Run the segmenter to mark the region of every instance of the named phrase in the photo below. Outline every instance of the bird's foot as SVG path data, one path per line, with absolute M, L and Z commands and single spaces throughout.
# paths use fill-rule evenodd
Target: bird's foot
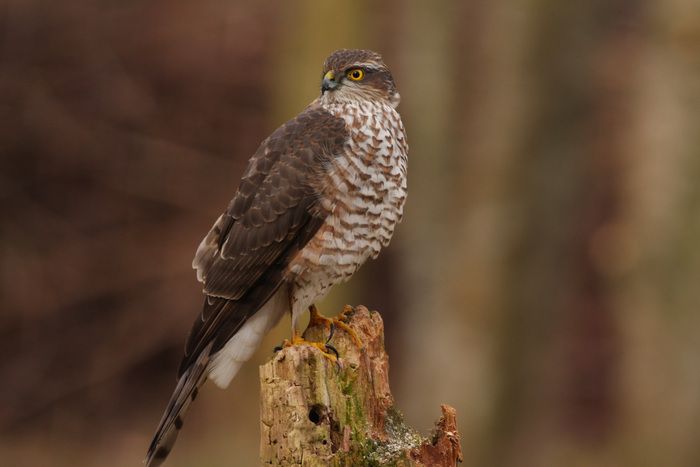
M 319 313 L 315 305 L 311 305 L 309 308 L 310 316 L 309 326 L 316 325 L 323 325 L 331 331 L 327 343 L 331 340 L 335 330 L 335 327 L 342 329 L 350 335 L 353 341 L 358 348 L 362 348 L 363 346 L 361 340 L 357 334 L 347 323 L 349 317 L 348 315 L 353 312 L 353 307 L 349 305 L 345 305 L 341 313 L 333 318 L 327 318 Z
M 283 340 L 282 346 L 275 347 L 275 351 L 278 351 L 288 347 L 302 345 L 314 347 L 320 350 L 323 356 L 334 363 L 337 363 L 339 358 L 339 353 L 332 345 L 325 343 L 309 341 L 300 336 L 295 335 L 291 341 L 287 339 Z

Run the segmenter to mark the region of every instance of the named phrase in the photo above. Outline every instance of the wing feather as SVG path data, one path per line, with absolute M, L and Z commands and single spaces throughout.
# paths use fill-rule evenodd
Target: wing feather
M 180 375 L 192 364 L 202 350 L 213 341 L 212 353 L 220 349 L 235 333 L 284 283 L 284 271 L 290 258 L 311 239 L 323 222 L 325 215 L 318 206 L 323 172 L 329 160 L 339 155 L 348 136 L 344 121 L 317 106 L 310 106 L 305 111 L 279 128 L 262 143 L 249 162 L 238 189 L 227 209 L 219 218 L 198 248 L 193 263 L 206 295 L 202 312 L 194 324 L 188 340 L 180 369 Z

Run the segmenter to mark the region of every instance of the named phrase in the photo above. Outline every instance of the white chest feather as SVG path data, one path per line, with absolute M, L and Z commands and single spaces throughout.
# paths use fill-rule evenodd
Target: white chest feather
M 290 264 L 289 270 L 294 279 L 295 289 L 293 295 L 295 315 L 325 295 L 333 285 L 347 280 L 367 259 L 376 257 L 382 247 L 387 246 L 393 234 L 395 226 L 401 219 L 406 195 L 407 144 L 404 129 L 399 114 L 387 104 L 369 104 L 338 103 L 328 106 L 327 110 L 345 120 L 350 136 L 343 153 L 334 159 L 328 169 L 325 183 L 326 189 L 321 200 L 324 210 L 330 213 L 316 235 Z

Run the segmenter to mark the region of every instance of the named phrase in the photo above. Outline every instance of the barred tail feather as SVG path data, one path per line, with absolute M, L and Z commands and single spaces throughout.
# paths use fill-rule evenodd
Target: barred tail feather
M 240 328 L 219 350 L 214 350 L 215 341 L 211 341 L 200 353 L 195 360 L 186 367 L 179 380 L 148 450 L 145 461 L 146 467 L 155 467 L 161 464 L 171 451 L 183 423 L 183 417 L 190 403 L 196 398 L 198 389 L 208 377 L 220 388 L 227 387 L 243 363 L 248 360 L 259 346 L 263 338 L 284 314 L 287 309 L 288 301 L 286 293 L 278 290 L 258 311 L 244 321 Z
M 209 364 L 213 342 L 210 343 L 200 354 L 194 363 L 180 377 L 151 443 L 144 461 L 147 467 L 155 467 L 161 464 L 169 454 L 175 442 L 183 423 L 183 417 L 191 402 L 196 398 L 199 388 L 203 383 L 207 375 L 206 370 Z

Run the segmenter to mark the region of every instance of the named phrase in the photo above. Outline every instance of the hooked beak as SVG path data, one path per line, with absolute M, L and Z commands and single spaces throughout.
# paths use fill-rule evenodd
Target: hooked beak
M 329 71 L 323 76 L 321 91 L 322 89 L 322 94 L 327 91 L 336 89 L 340 84 L 335 78 L 335 74 L 333 71 Z

